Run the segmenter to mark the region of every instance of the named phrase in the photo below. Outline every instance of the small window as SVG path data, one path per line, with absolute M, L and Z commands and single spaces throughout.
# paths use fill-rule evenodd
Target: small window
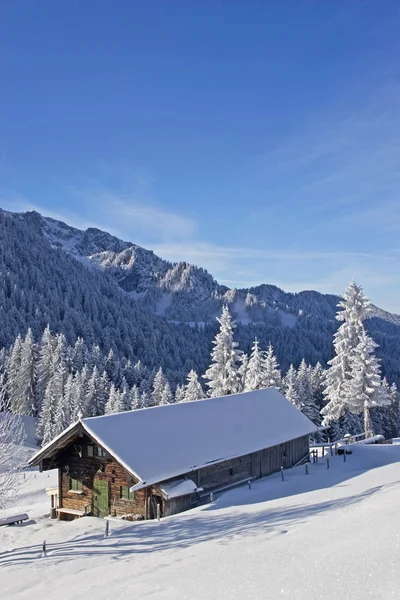
M 100 457 L 107 457 L 107 455 L 106 451 L 101 448 L 102 447 L 96 446 L 95 449 L 95 456 Z
M 134 492 L 130 492 L 130 490 L 129 486 L 121 486 L 120 489 L 120 498 L 122 499 L 133 500 L 135 499 L 135 495 Z
M 92 445 L 88 445 L 87 447 L 87 451 L 88 457 L 93 457 L 94 455 L 94 449 Z
M 82 491 L 82 482 L 78 480 L 71 478 L 70 479 L 70 491 Z
M 230 468 L 229 471 L 229 475 L 232 476 L 233 476 L 233 468 Z

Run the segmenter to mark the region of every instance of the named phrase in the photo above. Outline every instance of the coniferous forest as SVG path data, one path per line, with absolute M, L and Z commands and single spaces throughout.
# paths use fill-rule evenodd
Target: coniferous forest
M 39 215 L 14 215 L 0 211 L 0 399 L 2 406 L 16 413 L 37 416 L 37 439 L 44 444 L 77 418 L 145 407 L 273 386 L 283 391 L 289 400 L 317 424 L 331 425 L 331 435 L 337 437 L 348 431 L 356 433 L 367 427 L 390 438 L 398 433 L 398 404 L 396 388 L 400 378 L 400 319 L 367 304 L 356 325 L 345 322 L 339 329 L 335 315 L 340 298 L 309 292 L 290 297 L 289 321 L 282 317 L 282 293 L 279 289 L 266 311 L 265 289 L 246 290 L 245 303 L 248 319 L 237 313 L 242 291 L 214 288 L 206 271 L 184 264 L 170 265 L 148 253 L 136 277 L 141 287 L 121 283 L 121 265 L 116 269 L 98 268 L 81 254 L 67 251 L 57 226 L 50 237 L 43 234 Z M 173 314 L 161 314 L 156 309 L 160 296 L 172 283 L 175 290 Z M 205 291 L 204 281 L 208 282 L 207 312 L 201 311 L 190 324 L 177 318 L 187 313 L 194 318 L 193 308 Z M 106 234 L 95 229 L 85 254 L 111 252 L 102 250 Z M 112 237 L 113 253 L 131 252 L 132 247 Z M 356 285 L 344 298 L 349 304 L 363 292 Z M 145 280 L 153 285 L 147 288 L 148 302 L 141 300 Z M 164 278 L 158 289 L 154 288 L 155 272 Z M 379 391 L 367 398 L 364 393 L 368 386 Z M 371 358 L 372 369 L 365 371 L 365 355 Z M 339 383 L 336 373 L 348 373 L 345 382 Z M 223 359 L 227 346 L 231 357 L 228 365 Z M 345 366 L 343 357 L 350 352 L 353 358 Z M 134 246 L 135 253 L 149 252 Z M 366 402 L 371 409 L 362 415 Z M 67 238 L 72 229 L 65 225 Z M 130 255 L 130 268 L 136 268 Z M 358 402 L 345 399 L 358 397 Z M 190 291 L 191 305 L 186 296 Z M 340 307 L 346 313 L 346 303 Z M 93 235 L 97 245 L 93 249 Z

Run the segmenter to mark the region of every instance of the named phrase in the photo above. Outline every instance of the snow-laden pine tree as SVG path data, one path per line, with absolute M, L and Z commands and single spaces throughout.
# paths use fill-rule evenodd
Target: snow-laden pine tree
M 349 379 L 347 380 L 345 393 L 346 403 L 350 411 L 355 414 L 364 414 L 364 430 L 367 438 L 373 434 L 373 426 L 371 416 L 371 407 L 381 407 L 389 405 L 391 401 L 390 395 L 382 385 L 382 382 L 379 362 L 374 353 L 378 345 L 369 337 L 364 328 L 362 328 L 358 345 L 352 352 L 350 359 L 350 365 L 351 369 Z
M 325 371 L 319 362 L 313 367 L 311 367 L 311 381 L 313 397 L 316 404 L 319 410 L 321 410 L 324 404 L 325 375 Z
M 297 374 L 296 370 L 292 364 L 291 364 L 284 378 L 283 385 L 283 389 L 285 397 L 295 406 L 300 409 L 300 400 L 298 390 Z
M 151 395 L 151 404 L 155 406 L 162 403 L 164 389 L 167 383 L 167 381 L 164 375 L 162 368 L 160 367 L 154 377 Z
M 178 384 L 175 391 L 175 403 L 180 403 L 178 402 L 184 401 L 185 395 L 185 387 L 184 385 L 180 385 Z
M 240 351 L 239 356 L 239 366 L 238 371 L 239 383 L 238 392 L 246 391 L 245 390 L 245 384 L 247 369 L 248 369 L 249 357 L 246 353 Z
M 134 384 L 131 389 L 131 410 L 136 410 L 141 408 L 141 403 L 140 392 L 138 386 Z
M 151 397 L 148 391 L 147 390 L 143 390 L 141 393 L 140 400 L 140 407 L 143 408 L 149 408 L 151 405 Z
M 267 350 L 265 354 L 264 363 L 264 378 L 262 383 L 263 387 L 269 388 L 270 387 L 274 387 L 280 390 L 282 386 L 282 377 L 277 358 L 276 358 L 272 344 L 270 343 Z
M 211 354 L 212 362 L 203 377 L 208 380 L 207 385 L 210 389 L 209 394 L 212 398 L 237 393 L 240 388 L 240 378 L 238 373 L 239 365 L 239 352 L 237 349 L 238 343 L 234 341 L 234 334 L 235 324 L 230 314 L 227 306 L 223 306 L 221 318 L 217 319 L 220 324 L 220 330 L 213 341 L 214 347 Z
M 123 407 L 121 412 L 124 411 L 130 410 L 132 401 L 131 395 L 131 391 L 125 378 L 122 385 L 122 389 L 120 390 L 121 396 L 121 403 Z
M 173 397 L 171 389 L 169 384 L 167 380 L 163 388 L 161 396 L 161 400 L 159 404 L 161 406 L 163 406 L 171 404 Z
M 205 397 L 205 395 L 201 385 L 198 379 L 197 373 L 193 370 L 191 370 L 188 375 L 187 379 L 187 383 L 184 389 L 184 396 L 183 401 L 187 402 L 199 400 Z
M 36 397 L 36 403 L 38 407 L 38 411 L 40 412 L 44 397 L 47 385 L 52 375 L 53 354 L 56 344 L 56 338 L 51 333 L 48 324 L 42 335 L 39 347 L 38 355 L 37 374 Z
M 74 375 L 71 373 L 69 373 L 66 380 L 64 388 L 64 395 L 63 404 L 68 407 L 69 415 L 69 419 L 67 425 L 68 425 L 77 420 L 77 416 L 75 411 L 74 390 Z
M 18 334 L 12 347 L 7 367 L 8 395 L 11 411 L 17 414 L 19 413 L 20 403 L 20 399 L 19 395 L 20 389 L 19 377 L 21 364 L 21 360 L 22 340 L 20 335 Z
M 37 350 L 33 338 L 31 329 L 29 328 L 25 338 L 21 345 L 20 358 L 20 364 L 17 382 L 17 405 L 14 404 L 13 411 L 18 414 L 35 416 L 37 414 L 36 397 L 35 392 L 37 377 Z
M 84 400 L 84 414 L 89 417 L 98 416 L 103 414 L 105 403 L 107 398 L 102 379 L 96 365 L 95 365 L 87 384 L 85 397 Z
M 298 397 L 298 406 L 303 413 L 314 423 L 318 426 L 320 423 L 320 417 L 319 410 L 314 400 L 312 382 L 311 378 L 312 372 L 306 363 L 304 359 L 301 362 L 297 372 L 297 376 L 296 381 Z
M 258 340 L 255 338 L 245 374 L 244 385 L 244 391 L 252 391 L 264 387 L 265 375 L 265 358 L 264 354 L 260 349 Z
M 334 336 L 334 343 L 335 357 L 327 363 L 331 365 L 326 374 L 326 386 L 324 392 L 326 400 L 326 404 L 321 411 L 323 418 L 322 425 L 329 425 L 333 422 L 337 422 L 349 406 L 347 397 L 348 383 L 351 378 L 352 367 L 350 361 L 353 352 L 360 342 L 363 329 L 363 320 L 369 315 L 371 310 L 369 301 L 365 296 L 361 287 L 351 282 L 344 295 L 343 300 L 337 305 L 341 309 L 335 318 L 342 323 Z
M 60 433 L 66 428 L 68 427 L 71 422 L 71 405 L 69 401 L 68 395 L 66 387 L 68 382 L 68 376 L 65 383 L 64 387 L 64 391 L 62 395 L 59 399 L 56 406 L 54 422 L 52 430 L 53 438 Z
M 56 416 L 58 413 L 58 404 L 63 401 L 66 381 L 68 376 L 65 359 L 66 355 L 66 342 L 64 334 L 58 334 L 57 341 L 53 353 L 51 367 L 51 375 L 46 388 L 41 414 L 38 422 L 36 434 L 38 440 L 42 440 L 42 445 L 46 445 L 55 436 L 58 429 L 56 425 Z
M 110 387 L 109 396 L 106 403 L 105 408 L 105 413 L 106 415 L 115 413 L 122 412 L 121 408 L 122 406 L 121 400 L 121 396 L 120 392 L 116 388 L 113 382 Z
M 75 343 L 71 353 L 71 360 L 72 368 L 74 372 L 81 372 L 84 366 L 88 364 L 89 360 L 89 355 L 87 347 L 85 342 L 82 337 L 78 337 Z

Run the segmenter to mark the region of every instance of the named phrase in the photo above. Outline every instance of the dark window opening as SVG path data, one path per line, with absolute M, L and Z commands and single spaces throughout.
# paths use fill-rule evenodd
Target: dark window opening
M 233 468 L 230 468 L 229 471 L 229 475 L 232 476 L 233 476 Z

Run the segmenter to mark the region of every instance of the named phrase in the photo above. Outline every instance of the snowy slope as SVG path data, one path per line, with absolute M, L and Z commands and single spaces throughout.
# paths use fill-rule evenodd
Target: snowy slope
M 161 521 L 129 524 L 111 521 L 111 537 L 103 538 L 104 522 L 95 518 L 87 518 L 69 523 L 49 521 L 43 517 L 49 500 L 37 488 L 48 485 L 49 480 L 44 473 L 29 480 L 14 510 L 29 510 L 37 523 L 0 529 L 0 597 L 5 600 L 41 600 L 49 595 L 62 599 L 74 597 L 101 600 L 110 598 L 201 599 L 238 600 L 246 599 L 275 600 L 279 598 L 306 600 L 346 598 L 358 600 L 371 597 L 383 600 L 398 598 L 400 578 L 398 568 L 400 517 L 398 506 L 400 483 L 400 446 L 357 447 L 345 464 L 341 457 L 332 457 L 329 471 L 324 462 L 310 465 L 308 477 L 302 467 L 288 471 L 284 483 L 278 475 L 256 482 L 250 491 L 247 486 L 222 494 L 216 502 Z M 50 550 L 46 558 L 41 558 L 40 545 L 45 537 Z

